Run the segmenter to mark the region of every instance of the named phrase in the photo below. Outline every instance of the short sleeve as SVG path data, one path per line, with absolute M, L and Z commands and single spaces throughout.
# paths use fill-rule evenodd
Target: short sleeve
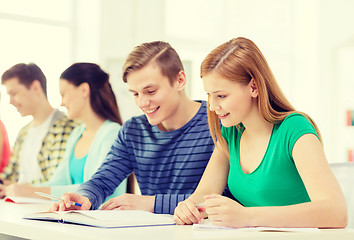
M 295 144 L 298 139 L 302 136 L 306 134 L 313 134 L 319 138 L 317 133 L 314 127 L 306 117 L 300 114 L 292 114 L 285 118 L 284 120 L 282 124 L 281 124 L 286 136 L 285 139 L 288 139 L 288 149 L 291 156 L 292 156 L 292 151 Z

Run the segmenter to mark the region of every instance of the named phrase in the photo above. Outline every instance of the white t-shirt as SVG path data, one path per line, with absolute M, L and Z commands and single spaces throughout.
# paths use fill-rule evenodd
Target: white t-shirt
M 19 178 L 18 183 L 29 183 L 41 177 L 41 169 L 39 165 L 38 159 L 38 155 L 41 148 L 42 144 L 44 138 L 48 132 L 54 113 L 58 110 L 53 110 L 51 114 L 48 117 L 41 125 L 37 126 L 31 126 L 28 131 L 24 139 L 19 155 Z

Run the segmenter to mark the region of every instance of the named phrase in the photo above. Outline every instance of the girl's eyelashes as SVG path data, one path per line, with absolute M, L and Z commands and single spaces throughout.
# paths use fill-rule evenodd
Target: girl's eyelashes
M 227 95 L 223 95 L 219 94 L 220 95 L 216 95 L 216 97 L 220 98 L 224 98 L 228 96 Z M 206 94 L 209 98 L 211 95 L 210 93 L 206 93 Z
M 153 94 L 157 91 L 155 90 L 151 90 L 146 92 L 149 94 Z

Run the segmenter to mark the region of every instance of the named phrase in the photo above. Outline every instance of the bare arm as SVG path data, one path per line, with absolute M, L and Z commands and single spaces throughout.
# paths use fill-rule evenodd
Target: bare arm
M 321 144 L 315 135 L 311 134 L 307 134 L 298 139 L 293 148 L 293 157 L 297 168 L 309 195 L 311 202 L 289 206 L 279 207 L 273 207 L 255 208 L 251 210 L 252 218 L 255 223 L 251 225 L 262 225 L 292 227 L 345 227 L 347 224 L 347 210 L 344 196 L 338 183 L 328 164 Z
M 215 193 L 221 194 L 225 188 L 227 181 L 229 169 L 229 160 L 226 154 L 220 148 L 216 147 L 213 152 L 208 164 L 198 185 L 195 191 L 189 198 L 182 202 L 180 202 L 175 210 L 174 217 L 175 221 L 179 224 L 187 224 L 196 223 L 203 218 L 203 217 L 198 210 L 196 205 L 200 203 L 204 202 L 204 196 Z
M 204 196 L 215 193 L 221 194 L 224 190 L 227 183 L 228 175 L 230 164 L 229 160 L 226 154 L 218 147 L 216 147 L 213 152 L 208 164 L 198 185 L 194 193 L 190 197 L 190 199 L 197 203 L 204 202 Z
M 1 130 L 0 133 L 0 168 L 1 166 L 1 162 L 3 161 L 2 157 L 3 147 L 3 135 Z
M 339 185 L 328 164 L 321 144 L 315 135 L 311 134 L 306 134 L 298 139 L 293 148 L 293 157 L 297 168 L 309 195 L 311 202 L 287 206 L 271 207 L 243 207 L 231 200 L 220 196 L 210 196 L 205 202 L 206 207 L 209 218 L 217 225 L 234 227 L 257 226 L 286 227 L 308 227 L 331 228 L 341 228 L 347 226 L 347 210 L 344 196 Z
M 51 190 L 50 187 L 35 187 L 27 183 L 15 183 L 8 185 L 6 188 L 6 196 L 26 197 L 40 198 L 47 199 L 47 198 L 38 195 L 34 192 L 42 192 L 47 194 L 51 194 Z

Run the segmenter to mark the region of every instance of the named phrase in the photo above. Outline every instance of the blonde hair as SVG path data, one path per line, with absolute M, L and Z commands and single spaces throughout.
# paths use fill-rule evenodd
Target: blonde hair
M 140 70 L 151 62 L 155 62 L 161 70 L 162 75 L 168 77 L 171 84 L 174 82 L 179 72 L 183 70 L 183 65 L 181 61 L 179 56 L 175 50 L 169 43 L 160 41 L 155 41 L 153 42 L 147 42 L 135 47 L 131 53 L 128 56 L 123 65 L 122 70 L 123 75 L 122 77 L 124 82 L 127 82 L 127 77 L 129 73 Z
M 296 112 L 301 114 L 309 120 L 315 129 L 321 141 L 321 135 L 317 126 L 313 120 L 306 114 L 302 112 L 296 111 L 283 94 L 272 73 L 266 60 L 260 50 L 250 39 L 239 37 L 231 40 L 219 46 L 210 52 L 203 61 L 201 65 L 201 77 L 205 76 L 209 73 L 213 72 L 222 77 L 230 80 L 239 82 L 240 84 L 247 85 L 253 78 L 258 90 L 258 108 L 261 115 L 265 120 L 273 124 L 281 122 L 289 115 Z M 226 143 L 221 134 L 220 125 L 220 121 L 218 117 L 215 113 L 210 111 L 208 102 L 208 119 L 210 131 L 213 139 L 216 145 L 217 140 L 221 140 L 218 145 L 228 154 Z

